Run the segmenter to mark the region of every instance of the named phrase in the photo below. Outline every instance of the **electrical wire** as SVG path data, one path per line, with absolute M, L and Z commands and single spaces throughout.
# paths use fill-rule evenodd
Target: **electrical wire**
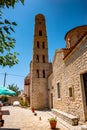
M 25 77 L 25 76 L 13 74 L 9 74 L 7 72 L 6 75 L 16 76 L 21 77 Z M 0 73 L 1 74 L 3 74 L 4 76 L 5 73 Z

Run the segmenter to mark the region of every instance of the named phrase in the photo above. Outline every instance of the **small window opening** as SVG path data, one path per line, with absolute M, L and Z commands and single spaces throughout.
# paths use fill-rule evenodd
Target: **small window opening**
M 73 97 L 73 90 L 70 86 L 69 91 L 69 97 Z
M 43 70 L 43 78 L 45 78 L 45 70 Z
M 57 90 L 58 98 L 61 98 L 60 93 L 60 85 L 61 84 L 57 83 Z
M 39 36 L 42 36 L 42 31 L 40 29 L 39 34 Z
M 39 57 L 40 56 L 36 55 L 36 61 L 39 62 Z
M 39 78 L 39 70 L 37 70 L 37 78 Z

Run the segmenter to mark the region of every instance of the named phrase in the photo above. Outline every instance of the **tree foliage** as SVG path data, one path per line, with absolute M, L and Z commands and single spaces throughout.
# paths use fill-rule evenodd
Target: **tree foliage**
M 18 86 L 13 84 L 9 85 L 8 84 L 8 89 L 12 90 L 16 92 L 16 96 L 18 96 L 21 92 L 21 90 L 19 90 Z
M 17 57 L 18 53 L 16 52 L 12 52 L 12 49 L 14 49 L 16 41 L 15 39 L 11 37 L 11 33 L 16 31 L 14 31 L 14 26 L 17 26 L 16 22 L 11 22 L 7 19 L 4 19 L 3 21 L 3 9 L 6 8 L 10 8 L 10 7 L 14 8 L 15 4 L 19 2 L 22 2 L 20 3 L 24 4 L 24 0 L 0 0 L 0 65 L 3 66 L 8 66 L 10 67 L 17 63 L 18 63 L 18 61 Z

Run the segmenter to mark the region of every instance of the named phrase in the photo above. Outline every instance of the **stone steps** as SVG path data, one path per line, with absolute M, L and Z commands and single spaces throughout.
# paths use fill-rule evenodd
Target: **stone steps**
M 52 109 L 52 112 L 60 118 L 67 122 L 71 125 L 76 126 L 74 125 L 78 125 L 79 118 L 76 116 L 74 116 L 70 114 L 66 113 L 56 109 Z

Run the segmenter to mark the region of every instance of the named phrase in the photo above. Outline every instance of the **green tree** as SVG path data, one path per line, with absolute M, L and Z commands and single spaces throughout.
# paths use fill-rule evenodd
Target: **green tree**
M 18 86 L 13 84 L 12 85 L 8 85 L 8 89 L 12 90 L 16 92 L 16 96 L 18 96 L 21 92 L 21 90 L 19 90 Z
M 18 53 L 16 52 L 12 52 L 12 49 L 14 49 L 16 41 L 15 39 L 11 37 L 11 33 L 16 31 L 14 31 L 14 26 L 17 26 L 16 22 L 11 22 L 7 19 L 3 19 L 3 12 L 4 8 L 12 8 L 10 7 L 14 8 L 15 4 L 21 2 L 23 4 L 24 4 L 24 0 L 0 0 L 0 65 L 3 66 L 9 66 L 9 67 L 13 66 L 13 65 L 18 63 L 18 59 L 17 57 Z

